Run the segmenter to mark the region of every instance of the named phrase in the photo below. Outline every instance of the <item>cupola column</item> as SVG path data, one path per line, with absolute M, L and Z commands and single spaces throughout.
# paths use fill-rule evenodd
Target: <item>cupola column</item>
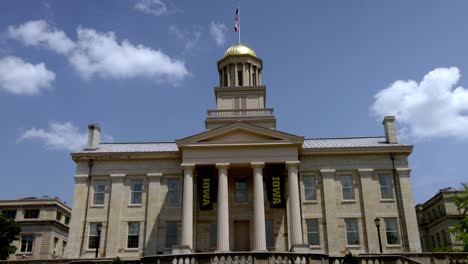
M 231 71 L 231 65 L 228 65 L 227 68 L 227 86 L 230 87 L 231 85 L 231 76 L 230 78 L 231 74 L 230 75 Z
M 237 63 L 234 63 L 234 85 L 235 87 L 239 86 L 238 81 L 238 74 Z
M 230 250 L 229 241 L 229 214 L 228 191 L 228 171 L 229 163 L 217 163 L 216 166 L 218 169 L 218 191 L 217 214 L 217 252 L 226 252 Z

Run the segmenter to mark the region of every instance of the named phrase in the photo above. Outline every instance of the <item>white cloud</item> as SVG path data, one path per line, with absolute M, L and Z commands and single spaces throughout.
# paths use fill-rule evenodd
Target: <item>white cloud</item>
M 215 41 L 217 45 L 218 46 L 222 46 L 226 42 L 226 38 L 227 26 L 223 23 L 219 23 L 212 21 L 209 26 L 209 30 L 211 35 Z
M 65 32 L 50 27 L 48 23 L 42 20 L 37 20 L 35 21 L 29 21 L 17 27 L 11 26 L 8 27 L 8 32 L 11 37 L 20 41 L 28 46 L 36 46 L 40 45 L 48 48 L 58 53 L 63 54 L 67 54 L 75 48 L 75 43 L 70 39 L 66 36 Z
M 402 126 L 400 132 L 406 136 L 418 139 L 433 137 L 445 137 L 468 138 L 468 90 L 461 87 L 455 87 L 460 77 L 459 69 L 455 67 L 449 68 L 438 68 L 426 74 L 421 82 L 410 80 L 400 80 L 393 83 L 387 88 L 382 90 L 375 95 L 375 101 L 371 108 L 372 113 L 381 119 L 384 115 L 394 115 Z
M 169 33 L 173 34 L 174 35 L 180 40 L 185 43 L 184 44 L 184 53 L 188 53 L 193 51 L 196 47 L 198 44 L 201 37 L 201 32 L 197 26 L 194 26 L 192 30 L 182 29 L 172 24 L 169 28 Z
M 161 0 L 139 0 L 134 6 L 135 9 L 142 12 L 146 14 L 150 14 L 155 16 L 159 16 L 168 14 L 169 13 L 167 5 Z
M 78 74 L 84 78 L 91 78 L 95 76 L 106 78 L 126 79 L 139 77 L 150 78 L 160 81 L 172 81 L 176 82 L 181 80 L 188 76 L 188 72 L 183 61 L 173 59 L 160 50 L 155 50 L 142 45 L 136 45 L 125 39 L 119 42 L 113 32 L 101 33 L 89 28 L 77 28 L 77 41 L 73 41 L 68 38 L 64 32 L 50 27 L 45 21 L 40 20 L 38 21 L 29 21 L 17 27 L 9 26 L 9 36 L 27 45 L 36 46 L 44 46 L 57 53 L 65 56 Z
M 47 149 L 52 149 L 74 151 L 78 151 L 82 149 L 86 146 L 87 142 L 87 131 L 82 132 L 74 125 L 70 122 L 66 122 L 62 123 L 58 122 L 50 122 L 48 129 L 36 128 L 32 128 L 26 131 L 19 136 L 18 143 L 24 140 L 28 140 L 34 139 L 42 141 L 44 145 Z M 108 135 L 104 135 L 102 140 L 109 141 L 113 141 L 112 136 Z
M 0 59 L 0 89 L 13 94 L 20 95 L 37 95 L 42 91 L 50 88 L 52 83 L 55 79 L 55 73 L 46 69 L 44 63 L 33 64 L 26 62 L 20 58 L 12 56 L 8 56 Z

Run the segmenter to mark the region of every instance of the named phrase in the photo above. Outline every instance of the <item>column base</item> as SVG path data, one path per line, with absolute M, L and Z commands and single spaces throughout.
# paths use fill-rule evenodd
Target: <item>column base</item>
M 218 253 L 229 253 L 232 251 L 228 250 L 216 250 L 213 252 Z
M 303 253 L 308 253 L 310 250 L 310 248 L 308 244 L 296 244 L 292 245 L 292 246 L 290 250 L 290 252 Z
M 172 253 L 173 255 L 186 254 L 192 254 L 194 253 L 190 246 L 186 245 L 183 245 L 175 247 L 172 249 Z

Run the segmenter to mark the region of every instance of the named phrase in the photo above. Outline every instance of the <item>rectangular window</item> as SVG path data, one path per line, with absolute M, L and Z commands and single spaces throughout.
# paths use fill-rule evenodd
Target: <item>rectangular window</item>
M 168 196 L 168 204 L 171 205 L 180 205 L 180 180 L 176 178 L 169 178 L 168 180 L 167 178 Z
M 54 250 L 54 254 L 57 254 L 57 251 L 59 239 L 60 238 L 54 237 L 53 246 Z
M 247 107 L 247 97 L 243 96 L 244 97 L 234 97 L 234 109 L 238 110 L 241 109 L 246 109 Z
M 353 177 L 351 176 L 341 176 L 342 194 L 343 200 L 354 200 L 354 194 L 353 181 Z
M 39 218 L 39 214 L 40 210 L 38 209 L 25 209 L 24 214 L 24 218 L 27 219 L 35 219 Z
M 132 180 L 131 183 L 131 204 L 140 204 L 142 203 L 142 199 L 143 181 L 141 180 Z
M 275 245 L 274 240 L 274 224 L 273 219 L 267 219 L 265 220 L 265 224 L 266 244 L 267 248 L 274 248 Z
M 307 231 L 308 244 L 311 245 L 316 246 L 320 245 L 319 228 L 318 219 L 306 219 Z
M 2 214 L 7 218 L 11 219 L 15 219 L 16 217 L 16 212 L 18 211 L 14 210 L 2 210 Z
M 93 249 L 97 248 L 98 242 L 99 244 L 98 237 L 98 231 L 97 229 L 98 223 L 90 223 L 89 228 L 90 226 L 89 234 L 88 247 L 89 249 Z
M 166 231 L 166 248 L 171 248 L 174 246 L 178 245 L 178 223 L 176 222 L 167 222 Z
M 307 201 L 316 200 L 316 185 L 315 176 L 304 176 L 304 192 L 305 200 Z
M 391 245 L 400 244 L 399 238 L 399 234 L 398 223 L 396 218 L 384 218 L 385 228 L 386 232 L 387 244 Z
M 139 246 L 139 241 L 140 223 L 138 222 L 129 222 L 128 225 L 128 231 L 127 248 L 138 248 Z
M 62 213 L 59 211 L 57 211 L 56 214 L 56 220 L 60 222 L 62 217 Z
M 210 223 L 210 232 L 209 243 L 209 247 L 213 249 L 217 248 L 217 223 L 218 222 L 214 221 Z
M 379 181 L 381 193 L 381 198 L 384 199 L 393 199 L 393 191 L 392 176 L 388 175 L 379 175 Z
M 21 238 L 21 245 L 20 252 L 25 253 L 30 253 L 33 251 L 34 237 L 33 235 L 22 235 Z
M 96 205 L 104 205 L 105 192 L 106 188 L 106 184 L 103 182 L 96 182 L 94 185 L 94 189 L 93 204 Z
M 238 203 L 243 203 L 248 202 L 248 196 L 247 183 L 246 179 L 236 179 L 235 184 L 235 201 Z
M 349 218 L 347 219 L 343 219 L 345 220 L 346 230 L 347 245 L 359 245 L 359 235 L 358 222 L 356 218 Z
M 65 216 L 65 220 L 64 221 L 65 225 L 68 225 L 70 220 L 70 217 L 69 216 Z

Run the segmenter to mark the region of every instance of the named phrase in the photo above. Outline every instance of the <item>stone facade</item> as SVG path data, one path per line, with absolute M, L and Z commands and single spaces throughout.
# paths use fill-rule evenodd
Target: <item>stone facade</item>
M 459 249 L 463 249 L 463 241 L 456 241 L 454 234 L 450 233 L 450 228 L 459 222 L 462 218 L 457 208 L 453 199 L 454 196 L 463 192 L 452 189 L 449 188 L 440 190 L 439 192 L 423 204 L 418 204 L 416 207 L 421 242 L 423 251 L 428 252 L 433 252 L 436 248 Z
M 14 254 L 10 255 L 9 260 L 34 259 L 55 259 L 64 257 L 68 239 L 69 224 L 71 212 L 71 208 L 62 202 L 54 198 L 36 198 L 33 197 L 15 200 L 0 200 L 0 213 L 13 219 L 21 225 L 21 232 L 18 240 L 12 244 L 18 249 Z
M 283 252 L 288 251 L 341 255 L 349 250 L 355 253 L 378 253 L 378 237 L 374 219 L 381 218 L 383 248 L 385 253 L 420 252 L 421 248 L 411 187 L 408 159 L 413 146 L 398 143 L 394 116 L 384 119 L 384 137 L 327 139 L 308 139 L 276 130 L 276 121 L 272 108 L 266 108 L 266 87 L 262 85 L 262 62 L 250 48 L 237 44 L 228 50 L 218 64 L 220 84 L 215 90 L 217 109 L 208 111 L 204 132 L 171 142 L 161 143 L 120 143 L 104 144 L 99 142 L 100 126 L 90 125 L 88 148 L 71 156 L 77 165 L 70 242 L 68 248 L 68 257 L 79 258 L 93 257 L 95 252 L 93 228 L 98 224 L 102 225 L 99 247 L 99 257 L 121 257 L 129 259 L 168 253 L 250 251 L 261 252 Z M 200 203 L 205 203 L 213 207 L 203 211 Z

